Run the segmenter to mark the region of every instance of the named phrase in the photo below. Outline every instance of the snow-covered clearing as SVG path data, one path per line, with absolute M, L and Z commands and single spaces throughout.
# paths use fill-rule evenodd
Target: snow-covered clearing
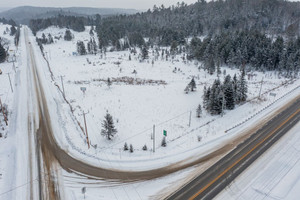
M 203 86 L 210 86 L 217 77 L 216 75 L 210 75 L 198 68 L 200 64 L 183 60 L 181 54 L 167 61 L 159 56 L 156 61 L 151 49 L 149 55 L 149 61 L 140 62 L 137 55 L 132 54 L 128 51 L 114 52 L 108 52 L 104 55 L 76 56 L 76 41 L 81 40 L 87 42 L 90 38 L 88 27 L 85 32 L 79 33 L 74 32 L 74 41 L 55 40 L 54 44 L 44 45 L 44 49 L 52 71 L 54 75 L 54 83 L 62 87 L 61 78 L 63 78 L 66 98 L 71 104 L 74 111 L 74 118 L 64 118 L 61 110 L 62 106 L 71 114 L 69 105 L 63 101 L 61 96 L 56 102 L 59 120 L 64 128 L 56 133 L 63 147 L 79 158 L 103 167 L 133 170 L 145 170 L 164 166 L 194 155 L 205 155 L 227 140 L 231 139 L 244 128 L 260 120 L 297 92 L 277 101 L 273 106 L 263 109 L 268 105 L 299 85 L 299 80 L 289 85 L 281 86 L 287 80 L 280 78 L 273 72 L 262 73 L 253 71 L 253 76 L 249 76 L 248 83 L 249 88 L 248 99 L 256 98 L 259 93 L 261 80 L 263 79 L 262 95 L 263 101 L 254 100 L 239 106 L 234 111 L 226 111 L 224 116 L 212 116 L 204 112 L 200 119 L 196 117 L 195 111 L 199 103 L 202 104 Z M 111 141 L 100 135 L 102 122 L 107 111 L 112 114 L 118 132 L 115 138 Z M 88 149 L 84 133 L 73 126 L 76 120 L 84 127 L 82 112 L 89 112 L 86 116 L 88 133 L 92 148 Z M 52 27 L 36 34 L 40 38 L 42 33 L 51 33 L 53 37 L 64 35 L 65 30 Z M 185 94 L 183 90 L 190 81 L 195 76 L 198 91 Z M 124 77 L 146 81 L 146 84 L 138 84 L 134 81 L 130 83 L 119 81 Z M 125 142 L 134 146 L 134 154 L 122 150 Z M 163 130 L 167 130 L 167 147 L 161 147 L 161 141 L 163 137 Z M 253 116 L 256 116 L 246 123 L 226 133 L 225 131 Z M 239 74 L 239 70 L 223 67 L 221 71 L 226 70 L 226 74 Z M 155 126 L 155 144 L 156 152 L 153 154 L 153 143 L 152 136 L 154 124 Z M 167 84 L 149 83 L 149 80 L 162 81 Z M 272 91 L 277 97 L 271 96 L 269 90 L 279 86 L 281 87 Z M 113 81 L 112 85 L 108 86 L 106 81 L 109 77 Z M 190 111 L 192 111 L 191 126 L 189 126 Z M 142 148 L 146 143 L 148 150 L 143 152 Z M 87 88 L 85 93 L 81 92 L 81 87 Z M 261 109 L 265 110 L 256 115 Z M 202 138 L 199 143 L 198 135 Z M 223 81 L 224 75 L 219 78 Z M 57 94 L 57 88 L 53 87 L 55 91 Z M 151 60 L 155 60 L 153 65 Z M 138 73 L 133 73 L 134 69 Z
M 46 64 L 37 45 L 33 45 L 43 85 L 47 98 L 47 102 L 50 107 L 51 121 L 55 135 L 61 147 L 77 158 L 102 167 L 137 171 L 157 168 L 186 159 L 192 160 L 208 154 L 252 125 L 260 122 L 289 100 L 299 94 L 300 88 L 294 89 L 300 84 L 298 80 L 289 85 L 280 86 L 288 80 L 278 78 L 273 72 L 263 73 L 255 72 L 248 82 L 249 88 L 249 99 L 256 97 L 260 89 L 260 82 L 264 77 L 264 83 L 262 89 L 263 101 L 254 100 L 239 106 L 234 111 L 226 111 L 224 116 L 211 116 L 204 112 L 200 119 L 196 118 L 195 111 L 199 103 L 202 104 L 203 86 L 210 86 L 215 79 L 216 75 L 211 76 L 198 68 L 199 64 L 182 61 L 182 55 L 168 61 L 162 60 L 160 56 L 152 65 L 153 56 L 151 52 L 149 61 L 139 62 L 138 55 L 131 54 L 131 62 L 129 58 L 129 52 L 108 52 L 104 55 L 94 55 L 78 56 L 74 55 L 77 40 L 89 40 L 88 28 L 85 33 L 74 33 L 75 39 L 70 42 L 60 40 L 53 44 L 44 46 L 47 57 L 54 75 L 54 81 L 52 81 Z M 4 73 L 0 77 L 1 99 L 4 98 L 3 103 L 7 104 L 10 112 L 9 119 L 9 126 L 5 128 L 5 137 L 0 138 L 0 199 L 20 199 L 26 195 L 33 184 L 37 184 L 37 178 L 28 176 L 29 170 L 27 134 L 28 126 L 28 109 L 33 112 L 32 105 L 24 106 L 24 102 L 34 94 L 27 94 L 26 47 L 22 30 L 20 47 L 17 52 L 16 75 L 16 81 L 11 63 L 0 64 L 1 69 Z M 113 182 L 89 180 L 63 171 L 65 188 L 65 196 L 69 199 L 83 199 L 81 190 L 84 185 L 87 189 L 86 199 L 159 199 L 166 192 L 173 191 L 185 181 L 207 167 L 203 166 L 193 167 L 158 179 L 142 182 L 123 184 Z M 118 133 L 112 141 L 107 141 L 100 133 L 102 121 L 107 110 L 113 116 Z M 94 147 L 88 149 L 84 133 L 76 124 L 78 120 L 84 129 L 82 111 L 86 112 L 88 131 L 91 143 Z M 194 75 L 198 87 L 196 91 L 185 95 L 183 90 Z M 61 88 L 61 76 L 63 76 L 66 97 L 74 110 L 73 114 L 56 85 Z M 122 80 L 122 76 L 144 81 L 144 84 L 117 82 L 113 80 Z M 48 28 L 44 33 L 50 33 L 54 36 L 63 35 L 65 30 L 54 28 Z M 155 135 L 156 153 L 151 152 L 153 141 L 150 137 L 155 124 Z M 133 154 L 122 150 L 125 142 L 134 146 Z M 167 147 L 160 146 L 163 135 L 163 130 L 167 130 Z M 11 93 L 7 73 L 11 71 L 11 76 L 15 93 Z M 255 115 L 252 119 L 225 133 L 225 131 Z M 239 73 L 240 71 L 224 67 L 227 74 Z M 107 77 L 114 81 L 109 88 L 106 83 Z M 279 88 L 272 91 L 277 97 L 270 96 L 269 90 L 279 86 Z M 31 43 L 35 44 L 35 37 L 30 35 Z M 87 87 L 84 95 L 79 87 Z M 141 150 L 145 144 L 149 147 L 147 151 Z M 189 126 L 190 111 L 192 111 L 191 126 Z M 0 25 L 0 34 L 4 31 Z M 198 136 L 203 137 L 199 143 Z M 136 74 L 131 73 L 136 70 Z

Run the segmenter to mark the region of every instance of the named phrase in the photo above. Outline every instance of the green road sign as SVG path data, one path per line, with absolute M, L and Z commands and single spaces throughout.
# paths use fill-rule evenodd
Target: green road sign
M 166 136 L 167 136 L 167 131 L 165 130 L 163 130 L 163 135 Z

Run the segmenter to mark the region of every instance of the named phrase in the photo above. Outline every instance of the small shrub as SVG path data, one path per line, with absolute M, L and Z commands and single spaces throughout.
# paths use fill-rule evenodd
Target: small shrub
M 130 144 L 130 153 L 133 153 L 134 151 L 132 144 Z
M 126 142 L 125 143 L 123 148 L 125 152 L 126 151 L 128 150 L 128 146 Z
M 147 147 L 146 144 L 145 144 L 142 149 L 145 151 L 147 151 Z

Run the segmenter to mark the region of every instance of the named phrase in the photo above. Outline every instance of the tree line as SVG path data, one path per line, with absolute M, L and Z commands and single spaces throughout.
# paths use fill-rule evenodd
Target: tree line
M 254 30 L 271 35 L 284 35 L 291 38 L 299 35 L 300 11 L 300 2 L 291 2 L 283 0 L 223 0 L 206 2 L 205 0 L 198 0 L 196 3 L 189 5 L 183 2 L 169 7 L 155 5 L 152 10 L 150 9 L 146 12 L 139 13 L 132 15 L 120 15 L 108 17 L 102 17 L 98 15 L 88 17 L 60 16 L 44 19 L 34 19 L 30 21 L 30 27 L 35 34 L 39 30 L 44 29 L 52 25 L 72 29 L 76 31 L 83 31 L 85 25 L 92 25 L 96 26 L 96 31 L 99 37 L 99 42 L 100 48 L 110 45 L 117 47 L 125 44 L 120 44 L 120 38 L 126 39 L 126 45 L 134 46 L 143 45 L 145 42 L 143 38 L 149 38 L 148 44 L 156 44 L 164 46 L 169 46 L 175 41 L 178 45 L 182 45 L 186 43 L 185 38 L 196 36 L 207 35 L 212 36 L 216 34 L 227 33 L 232 33 L 238 31 Z
M 197 36 L 193 38 L 189 46 L 189 52 L 188 59 L 196 59 L 204 62 L 204 68 L 212 75 L 220 65 L 237 66 L 248 65 L 253 69 L 262 71 L 269 70 L 276 70 L 284 73 L 287 77 L 291 77 L 299 72 L 300 66 L 300 39 L 284 41 L 283 37 L 279 36 L 275 38 L 271 38 L 257 31 L 241 31 L 243 32 L 228 33 L 224 33 L 210 37 L 205 38 L 202 42 Z
M 89 25 L 91 23 L 88 23 L 88 18 L 84 17 L 71 16 L 57 15 L 59 16 L 49 18 L 41 19 L 34 19 L 30 20 L 29 25 L 34 35 L 40 30 L 45 29 L 51 26 L 57 26 L 60 28 L 67 28 L 71 29 L 75 31 L 81 32 L 85 30 L 85 25 Z

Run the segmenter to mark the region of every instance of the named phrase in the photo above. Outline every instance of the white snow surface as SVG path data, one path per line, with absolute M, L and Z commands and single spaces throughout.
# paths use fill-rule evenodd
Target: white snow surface
M 18 48 L 15 47 L 14 42 L 14 36 L 9 36 L 9 34 L 2 34 L 6 28 L 11 26 L 0 24 L 0 36 L 9 40 L 9 53 L 8 62 L 0 63 L 0 69 L 4 72 L 0 76 L 0 92 L 2 103 L 7 105 L 9 113 L 8 116 L 8 126 L 5 125 L 2 113 L 0 115 L 1 132 L 3 136 L 0 140 L 0 199 L 22 199 L 28 195 L 29 183 L 32 182 L 32 185 L 36 184 L 37 180 L 31 180 L 28 174 L 29 170 L 28 151 L 28 116 L 27 97 L 28 99 L 26 74 L 27 70 L 27 56 L 23 34 L 21 34 L 20 43 Z M 7 73 L 10 73 L 13 91 L 11 89 Z M 14 71 L 12 60 L 15 60 L 15 69 Z M 20 32 L 24 32 L 22 28 Z
M 74 55 L 77 40 L 83 40 L 86 44 L 89 39 L 89 26 L 86 31 L 82 33 L 73 32 L 75 38 L 70 42 L 56 39 L 54 44 L 44 45 L 45 52 L 54 76 L 54 82 L 51 78 L 47 65 L 35 41 L 35 37 L 31 34 L 30 39 L 33 45 L 38 68 L 50 111 L 51 121 L 58 144 L 73 156 L 94 165 L 109 168 L 138 171 L 159 168 L 186 159 L 190 161 L 208 154 L 246 129 L 261 121 L 298 94 L 300 81 L 296 80 L 291 84 L 274 89 L 271 93 L 276 93 L 276 97 L 270 96 L 270 89 L 277 87 L 288 81 L 273 72 L 253 72 L 253 76 L 248 80 L 249 88 L 248 99 L 252 99 L 258 95 L 262 78 L 264 82 L 262 89 L 263 101 L 254 100 L 238 106 L 234 111 L 226 111 L 224 116 L 212 116 L 203 111 L 202 118 L 196 118 L 195 110 L 202 102 L 203 86 L 210 86 L 217 77 L 198 69 L 201 63 L 184 61 L 181 54 L 167 61 L 159 56 L 157 60 L 150 50 L 150 60 L 140 62 L 138 56 L 131 54 L 132 61 L 128 60 L 130 52 L 126 51 L 94 55 L 78 56 Z M 35 105 L 24 106 L 24 101 L 32 95 L 27 93 L 27 57 L 23 31 L 18 52 L 16 78 L 12 75 L 15 93 L 10 93 L 7 75 L 0 75 L 0 91 L 7 99 L 3 102 L 8 105 L 11 112 L 9 128 L 5 128 L 6 138 L 0 138 L 0 199 L 21 199 L 27 195 L 30 188 L 30 182 L 38 183 L 28 176 L 28 125 L 27 117 L 33 114 L 27 110 Z M 194 176 L 197 168 L 193 167 L 165 177 L 149 181 L 129 184 L 121 184 L 103 181 L 86 180 L 63 171 L 67 199 L 82 199 L 81 187 L 87 187 L 86 199 L 130 199 L 160 199 L 160 195 L 177 187 L 185 181 L 187 176 Z M 118 132 L 111 142 L 100 135 L 102 121 L 107 111 L 112 114 Z M 122 77 L 137 78 L 141 80 L 165 81 L 166 84 L 149 83 L 140 85 L 114 82 L 109 88 L 104 80 Z M 298 182 L 298 178 L 282 181 L 282 187 L 278 188 L 275 196 L 291 195 L 295 194 L 296 189 L 286 186 Z M 88 149 L 84 132 L 77 126 L 78 121 L 84 129 L 82 111 L 86 112 L 88 132 L 92 147 Z M 38 33 L 39 38 L 43 32 L 55 36 L 63 35 L 66 30 L 52 27 Z M 185 94 L 183 90 L 194 76 L 198 87 L 196 91 Z M 74 110 L 73 114 L 56 85 L 61 88 L 61 76 L 63 76 L 66 97 Z M 0 64 L 1 71 L 14 73 L 10 63 Z M 161 147 L 160 143 L 163 137 L 162 130 L 167 130 L 167 147 Z M 133 154 L 122 150 L 125 142 L 134 146 Z M 222 67 L 221 71 L 226 70 L 226 74 L 239 74 L 238 70 L 227 67 Z M 153 151 L 151 135 L 153 129 L 155 124 L 155 154 Z M 87 87 L 85 95 L 81 92 L 80 87 Z M 297 169 L 289 172 L 298 177 Z M 145 144 L 149 147 L 147 151 L 141 150 Z M 191 126 L 189 124 L 190 111 L 192 111 Z M 229 129 L 241 123 L 242 124 L 225 133 Z M 257 182 L 256 188 L 260 187 L 261 182 Z M 4 29 L 1 24 L 0 35 Z M 198 136 L 203 137 L 199 143 Z M 219 78 L 223 81 L 223 73 Z M 138 74 L 132 74 L 135 69 Z M 153 67 L 151 61 L 155 59 Z M 173 72 L 176 66 L 177 70 Z
M 202 103 L 203 86 L 210 86 L 217 77 L 198 69 L 201 63 L 193 62 L 186 62 L 181 55 L 171 58 L 167 61 L 159 56 L 157 60 L 150 49 L 149 53 L 150 57 L 148 61 L 139 62 L 138 54 L 132 54 L 128 51 L 114 52 L 109 52 L 105 54 L 79 56 L 72 53 L 76 51 L 76 43 L 79 39 L 85 42 L 89 41 L 89 26 L 85 32 L 79 33 L 73 31 L 74 37 L 73 41 L 55 40 L 54 44 L 44 45 L 44 49 L 54 75 L 54 82 L 61 87 L 61 75 L 63 78 L 66 98 L 72 105 L 74 113 L 70 112 L 69 105 L 63 100 L 62 96 L 51 80 L 45 61 L 40 60 L 38 65 L 43 67 L 49 88 L 55 100 L 51 104 L 56 104 L 56 108 L 52 110 L 54 121 L 59 121 L 60 125 L 55 133 L 62 147 L 69 151 L 74 156 L 90 163 L 104 167 L 127 170 L 146 170 L 165 166 L 193 156 L 197 158 L 209 153 L 238 134 L 245 128 L 254 123 L 259 121 L 298 92 L 294 92 L 283 98 L 279 98 L 300 84 L 298 80 L 292 84 L 275 89 L 272 93 L 276 93 L 276 97 L 270 96 L 268 91 L 281 85 L 287 81 L 273 72 L 262 73 L 253 71 L 253 76 L 248 79 L 249 90 L 248 99 L 252 99 L 258 95 L 262 78 L 264 82 L 262 90 L 264 102 L 255 100 L 239 106 L 234 111 L 226 111 L 224 117 L 218 116 L 211 116 L 204 111 L 200 119 L 196 117 L 195 111 L 198 105 Z M 100 135 L 103 118 L 107 111 L 113 116 L 118 133 L 115 138 L 111 141 Z M 110 87 L 105 82 L 108 78 L 112 80 L 121 77 L 138 78 L 142 80 L 160 80 L 165 81 L 167 85 L 157 84 L 134 85 L 114 81 Z M 82 112 L 89 112 L 86 116 L 89 138 L 91 143 L 94 147 L 88 149 L 85 135 L 79 128 L 74 126 L 77 119 L 84 129 Z M 41 37 L 42 33 L 63 37 L 65 30 L 52 27 L 37 33 L 37 37 Z M 196 80 L 197 86 L 197 91 L 186 94 L 182 91 L 193 76 Z M 246 123 L 226 133 L 225 131 L 249 118 L 263 109 L 264 110 Z M 134 153 L 123 151 L 123 146 L 125 142 L 134 146 Z M 163 137 L 163 130 L 167 130 L 167 147 L 161 147 L 160 143 Z M 221 71 L 226 70 L 226 74 L 239 74 L 238 70 L 226 67 L 222 67 Z M 155 125 L 155 144 L 156 152 L 152 153 L 153 143 L 152 137 L 153 125 Z M 277 99 L 276 104 L 264 109 L 268 105 Z M 189 128 L 189 121 L 190 111 L 192 111 L 191 125 Z M 148 150 L 143 152 L 142 148 L 146 143 Z M 85 95 L 79 88 L 86 87 Z M 201 143 L 197 141 L 198 136 L 202 137 Z M 36 47 L 36 54 L 40 55 L 39 49 Z M 135 69 L 138 74 L 132 74 Z M 219 78 L 223 81 L 224 75 Z M 155 60 L 153 66 L 151 60 Z M 131 61 L 128 59 L 131 54 Z M 176 66 L 177 70 L 173 72 Z

